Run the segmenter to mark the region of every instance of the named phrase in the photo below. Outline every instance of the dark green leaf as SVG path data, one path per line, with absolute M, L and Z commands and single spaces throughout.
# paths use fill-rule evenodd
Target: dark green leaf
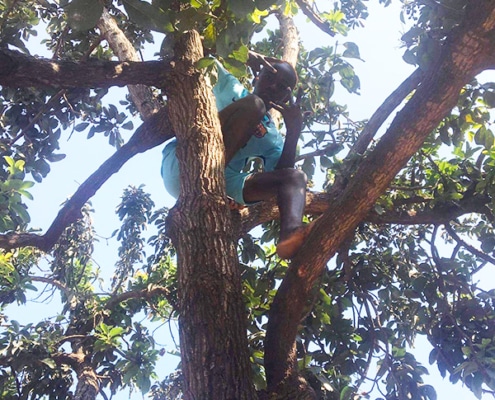
M 102 14 L 103 10 L 103 4 L 97 0 L 72 0 L 65 8 L 70 26 L 75 30 L 84 31 L 94 28 Z
M 160 9 L 147 2 L 139 0 L 123 0 L 124 7 L 131 20 L 142 27 L 164 33 L 172 32 L 174 29 L 167 14 Z
M 361 60 L 361 59 L 358 46 L 355 43 L 351 42 L 347 42 L 343 44 L 346 49 L 343 53 L 343 57 L 359 59 Z

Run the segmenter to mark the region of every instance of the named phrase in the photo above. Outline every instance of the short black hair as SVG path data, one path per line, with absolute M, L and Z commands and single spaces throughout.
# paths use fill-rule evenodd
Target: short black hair
M 292 89 L 294 89 L 298 82 L 298 75 L 293 65 L 288 62 L 283 60 L 278 60 L 280 61 L 272 62 L 273 67 L 278 70 L 277 66 L 283 65 L 287 66 L 292 73 L 294 78 L 294 84 L 292 87 Z

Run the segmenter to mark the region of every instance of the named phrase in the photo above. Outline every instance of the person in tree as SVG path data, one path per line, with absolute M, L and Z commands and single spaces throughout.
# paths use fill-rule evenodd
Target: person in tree
M 303 118 L 299 104 L 301 95 L 299 93 L 295 102 L 292 94 L 298 79 L 295 69 L 288 63 L 251 52 L 249 64 L 255 72 L 260 71 L 255 78 L 252 94 L 217 61 L 217 81 L 213 88 L 224 140 L 226 169 L 225 174 L 227 195 L 240 205 L 246 205 L 275 198 L 280 211 L 280 235 L 276 253 L 283 259 L 291 259 L 298 251 L 309 231 L 310 224 L 303 226 L 302 219 L 304 211 L 307 179 L 305 173 L 294 167 L 297 143 L 302 129 Z M 176 140 L 172 139 L 163 149 L 162 176 L 167 191 L 177 199 L 180 189 L 178 161 L 175 154 Z M 284 120 L 286 131 L 285 138 L 281 135 L 268 111 L 272 108 L 280 112 Z M 262 172 L 244 172 L 249 162 L 255 158 L 260 159 L 263 165 Z

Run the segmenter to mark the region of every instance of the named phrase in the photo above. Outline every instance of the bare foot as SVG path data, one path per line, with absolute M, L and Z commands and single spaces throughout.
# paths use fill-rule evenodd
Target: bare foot
M 313 226 L 313 223 L 310 223 L 299 228 L 294 231 L 286 238 L 280 241 L 276 247 L 276 251 L 279 257 L 283 259 L 292 259 L 296 254 L 305 240 L 309 234 Z

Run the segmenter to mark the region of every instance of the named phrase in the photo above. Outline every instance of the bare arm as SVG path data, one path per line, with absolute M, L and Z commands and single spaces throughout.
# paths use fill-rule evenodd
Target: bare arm
M 252 70 L 255 75 L 258 75 L 262 67 L 267 68 L 273 73 L 275 73 L 278 71 L 273 67 L 272 63 L 281 62 L 277 59 L 272 57 L 265 56 L 259 53 L 249 50 L 247 64 Z
M 303 121 L 303 114 L 300 108 L 300 102 L 302 95 L 302 90 L 299 89 L 295 102 L 291 94 L 289 97 L 289 104 L 272 103 L 272 107 L 282 114 L 286 127 L 286 136 L 284 145 L 281 156 L 275 168 L 275 169 L 290 168 L 294 168 L 298 140 L 301 133 Z M 287 89 L 290 93 L 290 88 Z

